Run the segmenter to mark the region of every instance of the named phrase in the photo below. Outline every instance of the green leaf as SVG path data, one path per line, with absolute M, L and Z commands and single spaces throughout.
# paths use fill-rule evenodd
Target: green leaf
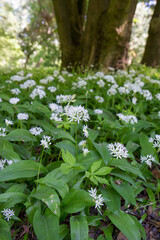
M 39 163 L 31 160 L 24 160 L 17 162 L 10 165 L 6 167 L 0 171 L 0 181 L 7 181 L 15 179 L 24 178 L 28 178 L 36 176 L 38 173 Z M 40 172 L 43 173 L 47 172 L 47 171 L 41 164 L 40 166 Z
M 80 215 L 78 216 L 73 216 L 70 218 L 71 234 L 71 240 L 88 240 L 88 233 L 89 229 L 88 228 L 88 224 L 86 220 L 85 216 L 80 216 Z
M 60 230 L 59 228 L 60 232 L 59 234 L 61 235 L 59 237 L 61 238 L 58 240 L 63 240 L 69 232 L 68 226 L 64 224 L 63 224 L 61 225 L 60 226 Z
M 7 240 L 11 240 L 11 236 L 10 229 L 8 224 L 5 220 L 1 219 L 0 220 L 0 239 Z
M 129 163 L 128 164 L 127 160 L 123 159 L 113 159 L 110 163 L 109 165 L 117 167 L 123 170 L 124 171 L 130 172 L 137 176 L 138 176 L 144 180 L 145 180 L 142 174 L 138 168 L 133 166 Z
M 141 235 L 139 229 L 132 218 L 127 214 L 120 210 L 119 215 L 114 215 L 116 214 L 110 213 L 108 212 L 107 216 L 108 216 L 113 224 L 126 236 L 128 240 L 134 240 L 132 239 L 141 240 Z
M 36 235 L 38 239 L 39 240 L 50 240 L 54 239 L 55 240 L 59 240 L 59 218 L 55 215 L 48 209 L 47 208 L 44 214 L 45 215 L 41 215 L 41 212 L 39 208 L 35 213 L 33 219 L 33 227 Z
M 25 142 L 29 141 L 31 141 L 29 142 L 36 141 L 36 139 L 28 130 L 24 129 L 16 129 L 12 131 L 6 136 L 7 141 L 8 140 L 13 141 L 20 141 Z
M 107 147 L 107 143 L 103 142 L 105 143 L 102 143 L 98 144 L 92 141 L 92 142 L 94 146 L 101 156 L 105 163 L 107 165 L 110 159 L 111 158 L 110 153 Z
M 9 113 L 10 116 L 11 114 L 12 118 L 14 116 L 14 112 L 15 112 L 13 107 L 12 104 L 4 102 L 2 102 L 1 105 L 0 111 L 5 111 Z
M 137 227 L 137 229 L 138 227 L 141 234 L 141 237 L 145 240 L 147 239 L 145 230 L 144 229 L 142 225 L 137 219 L 135 216 L 130 216 L 134 221 Z M 144 216 L 144 215 L 143 214 L 143 216 Z
M 120 196 L 111 186 L 107 186 L 105 189 L 101 187 L 100 186 L 100 190 L 102 194 L 102 195 L 107 206 L 110 211 L 116 214 L 120 211 L 121 203 Z
M 91 166 L 91 173 L 93 173 L 98 169 L 100 168 L 102 161 L 101 160 L 99 161 L 94 162 Z
M 36 101 L 33 101 L 32 105 L 30 105 L 29 111 L 36 113 L 42 113 L 44 115 L 45 114 L 48 118 L 51 114 L 51 113 L 47 106 L 43 105 L 43 104 Z
M 76 156 L 76 148 L 75 143 L 74 145 L 71 141 L 67 140 L 62 140 L 64 141 L 61 141 L 55 144 L 54 146 L 60 149 L 64 149 L 66 151 L 67 150 L 74 156 Z
M 72 166 L 74 166 L 76 162 L 76 160 L 74 156 L 73 156 L 67 149 L 65 153 L 64 149 L 62 149 L 62 157 L 65 163 L 67 163 L 71 165 Z
M 109 174 L 112 170 L 114 168 L 108 167 L 103 167 L 99 169 L 99 170 L 93 173 L 96 175 L 105 175 Z
M 8 141 L 4 139 L 2 140 L 0 140 L 0 154 L 2 157 L 7 159 L 8 160 L 13 160 L 15 162 L 19 161 L 20 160 L 21 160 L 19 156 L 13 149 L 13 148 L 12 144 Z
M 54 189 L 44 186 L 38 186 L 37 190 L 35 190 L 31 193 L 30 197 L 32 197 L 43 201 L 50 209 L 53 213 L 59 217 L 60 215 L 60 208 L 59 210 L 60 201 L 58 196 Z
M 6 207 L 9 208 L 10 208 L 17 204 L 18 203 L 26 202 L 27 198 L 28 197 L 24 194 L 20 192 L 6 192 L 8 193 L 4 193 L 0 194 L 0 202 L 4 202 Z
M 87 206 L 89 206 L 93 204 L 93 200 L 89 193 L 83 190 L 71 190 L 65 197 L 62 202 L 62 211 L 68 213 L 74 213 L 78 212 L 82 210 Z
M 72 168 L 72 166 L 67 163 L 62 163 L 60 167 L 61 171 L 65 174 L 71 173 L 70 172 Z
M 141 153 L 142 156 L 151 155 L 155 156 L 156 154 L 156 149 L 154 148 L 152 143 L 148 141 L 150 140 L 149 139 L 145 134 L 141 134 L 140 139 L 141 150 L 142 148 Z
M 133 188 L 129 183 L 125 182 L 123 182 L 118 185 L 114 183 L 112 179 L 111 178 L 111 183 L 113 187 L 125 200 L 126 201 L 128 202 L 126 203 L 130 203 L 136 206 L 135 196 Z

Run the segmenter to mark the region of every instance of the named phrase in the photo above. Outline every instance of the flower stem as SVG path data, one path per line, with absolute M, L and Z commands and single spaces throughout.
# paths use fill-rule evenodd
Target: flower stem
M 43 147 L 41 154 L 39 164 L 38 170 L 37 181 L 37 189 L 38 187 L 38 183 L 40 172 L 40 168 L 41 164 L 44 151 L 44 149 Z

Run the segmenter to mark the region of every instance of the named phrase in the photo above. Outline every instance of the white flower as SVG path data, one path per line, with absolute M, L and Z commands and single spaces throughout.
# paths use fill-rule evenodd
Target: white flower
M 97 80 L 97 85 L 101 88 L 105 86 L 105 83 L 101 78 L 98 82 Z
M 155 137 L 156 138 L 151 138 L 150 136 L 149 141 L 149 142 L 153 143 L 154 148 L 155 147 L 158 147 L 159 149 L 160 145 L 160 135 L 156 134 Z
M 4 169 L 4 166 L 5 162 L 4 164 L 1 160 L 0 163 L 0 170 Z
M 14 162 L 12 160 L 7 160 L 8 165 L 10 165 Z
M 1 211 L 5 217 L 4 219 L 7 219 L 8 222 L 12 217 L 12 216 L 16 215 L 15 214 L 14 210 L 8 209 L 3 209 L 5 210 Z
M 145 98 L 147 100 L 152 100 L 153 96 L 152 98 L 152 95 L 149 90 L 142 90 L 142 94 Z
M 103 204 L 104 200 L 102 196 L 102 194 L 98 195 L 97 194 L 97 189 L 95 188 L 96 189 L 91 188 L 91 190 L 88 190 L 89 194 L 93 199 L 95 203 L 95 209 L 96 207 L 99 212 L 101 215 L 101 211 L 99 210 L 101 210 L 101 206 L 105 205 Z
M 120 113 L 116 115 L 120 118 L 119 119 L 127 123 L 134 124 L 138 122 L 138 119 L 133 115 L 126 115 L 126 116 L 121 113 Z
M 19 82 L 25 79 L 25 77 L 17 75 L 14 75 L 13 77 L 12 75 L 10 79 L 13 81 L 18 81 Z
M 128 151 L 124 145 L 118 142 L 114 143 L 108 144 L 107 148 L 108 146 L 108 148 L 111 152 L 111 154 L 112 156 L 117 158 L 118 159 L 127 158 L 129 156 Z
M 13 125 L 13 121 L 5 119 L 5 123 L 8 127 L 8 125 Z
M 84 157 L 90 152 L 87 148 L 82 148 L 83 154 Z
M 2 102 L 2 99 L 0 97 L 0 102 Z
M 135 97 L 132 98 L 132 103 L 135 105 L 137 101 L 137 98 Z
M 65 114 L 67 117 L 70 123 L 71 122 L 77 122 L 79 123 L 81 121 L 85 121 L 85 122 L 89 120 L 89 117 L 88 110 L 86 109 L 82 106 L 81 105 L 77 106 L 68 106 L 68 105 L 63 109 L 65 110 Z
M 32 87 L 36 85 L 36 82 L 33 80 L 28 80 L 26 81 L 22 84 L 20 84 L 20 88 L 23 89 L 31 88 Z
M 53 75 L 55 77 L 57 77 L 59 73 L 59 71 L 58 70 L 54 70 Z
M 103 110 L 99 109 L 95 109 L 94 112 L 96 114 L 102 114 L 103 112 Z
M 99 96 L 95 96 L 95 98 L 99 103 L 103 103 L 104 102 L 104 98 Z
M 50 108 L 52 112 L 57 113 L 55 114 L 63 113 L 63 107 L 59 105 L 54 103 L 50 103 L 49 105 L 49 109 Z
M 66 81 L 61 75 L 58 77 L 58 81 L 64 83 Z
M 160 93 L 158 93 L 154 96 L 160 101 Z
M 149 155 L 145 156 L 141 156 L 140 159 L 142 163 L 145 162 L 150 168 L 152 166 L 152 162 L 155 162 L 156 161 L 154 157 L 152 155 Z
M 38 127 L 34 127 L 30 129 L 29 128 L 30 133 L 36 136 L 40 135 L 43 131 L 42 128 Z
M 6 128 L 0 128 L 0 136 L 5 137 L 6 135 Z
M 52 94 L 54 92 L 58 89 L 56 87 L 52 86 L 51 86 L 47 88 Z
M 20 120 L 28 120 L 29 116 L 27 113 L 20 113 L 17 115 L 17 119 Z
M 13 94 L 17 95 L 21 93 L 21 91 L 17 88 L 12 89 L 10 90 L 12 94 Z
M 158 113 L 158 117 L 160 117 L 160 110 Z
M 83 149 L 86 145 L 86 140 L 81 140 L 83 141 L 80 141 L 78 145 L 79 147 L 83 147 Z
M 33 76 L 33 74 L 32 73 L 28 73 L 26 76 L 26 78 L 29 78 Z
M 16 104 L 21 100 L 19 98 L 15 97 L 14 98 L 10 98 L 9 101 L 11 104 Z
M 83 133 L 86 138 L 88 138 L 89 134 L 88 129 L 87 131 L 88 127 L 89 126 L 85 125 L 83 127 Z
M 72 99 L 72 95 L 57 95 L 56 97 L 57 103 L 61 103 L 70 102 Z
M 49 148 L 49 144 L 50 146 L 51 144 L 50 140 L 51 142 L 51 137 L 49 136 L 44 135 L 42 139 L 41 140 L 40 146 L 41 145 L 45 148 Z
M 56 113 L 52 113 L 50 119 L 55 121 L 58 122 L 62 122 L 62 118 L 57 114 Z
M 43 99 L 46 95 L 45 91 L 43 90 L 43 86 L 37 86 L 32 92 L 30 95 L 30 96 L 33 100 L 36 96 L 39 96 L 40 99 Z

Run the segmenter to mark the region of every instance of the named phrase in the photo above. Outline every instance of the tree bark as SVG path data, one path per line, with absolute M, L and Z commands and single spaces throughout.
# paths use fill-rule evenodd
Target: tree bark
M 149 31 L 149 33 L 146 45 L 144 54 L 142 60 L 141 64 L 145 64 L 148 66 L 157 67 L 155 66 L 160 66 L 160 0 L 157 0 L 157 4 L 156 4 L 155 8 L 151 21 Z
M 96 68 L 102 67 L 107 68 L 110 66 L 118 68 L 122 68 L 126 63 L 130 38 L 132 21 L 137 3 L 137 0 L 125 0 L 121 1 L 117 0 L 90 0 L 87 13 L 85 12 L 86 6 L 86 0 L 52 0 L 54 5 L 55 15 L 57 20 L 58 30 L 62 54 L 62 66 L 66 67 L 70 64 L 74 67 L 78 65 L 84 68 L 88 67 L 92 64 Z
M 81 64 L 82 48 L 82 42 L 83 26 L 84 22 L 85 4 L 86 0 L 51 0 L 53 1 L 54 9 L 58 27 L 58 31 L 61 48 L 62 54 L 62 67 L 68 67 L 70 64 L 73 68 L 74 67 Z

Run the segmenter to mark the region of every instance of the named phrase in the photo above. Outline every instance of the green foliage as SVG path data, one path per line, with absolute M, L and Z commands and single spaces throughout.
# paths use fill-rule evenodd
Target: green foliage
M 159 85 L 160 72 L 143 67 L 139 70 L 132 70 L 128 72 L 120 71 L 106 75 L 100 72 L 96 73 L 92 72 L 80 74 L 55 71 L 51 68 L 45 69 L 33 70 L 29 76 L 27 71 L 1 73 L 0 90 L 0 197 L 0 235 L 2 239 L 11 239 L 10 231 L 15 230 L 17 235 L 22 222 L 33 226 L 27 235 L 24 235 L 24 239 L 30 238 L 34 233 L 39 240 L 47 239 L 63 240 L 76 239 L 82 240 L 91 239 L 91 232 L 97 233 L 97 239 L 115 239 L 120 230 L 129 239 L 147 239 L 144 228 L 147 215 L 141 216 L 141 209 L 145 212 L 150 204 L 156 212 L 160 189 L 156 173 L 159 174 L 159 142 L 158 134 L 160 130 L 159 95 L 160 83 Z M 35 79 L 35 85 L 22 89 L 30 78 Z M 17 119 L 18 113 L 28 113 L 28 119 L 22 120 Z M 21 100 L 16 104 L 9 102 L 14 96 Z M 13 214 L 8 220 L 4 213 L 5 209 Z M 11 90 L 17 88 L 21 91 L 18 95 L 12 93 Z M 40 95 L 33 96 L 34 90 L 39 88 Z M 48 87 L 54 87 L 55 92 L 50 92 Z M 104 81 L 104 86 L 100 87 L 100 79 Z M 133 103 L 133 97 L 137 98 L 137 102 Z M 11 120 L 14 124 L 9 124 L 7 120 Z M 102 98 L 99 103 L 97 96 Z M 147 79 L 145 73 L 149 74 Z M 134 89 L 139 89 L 135 93 Z

